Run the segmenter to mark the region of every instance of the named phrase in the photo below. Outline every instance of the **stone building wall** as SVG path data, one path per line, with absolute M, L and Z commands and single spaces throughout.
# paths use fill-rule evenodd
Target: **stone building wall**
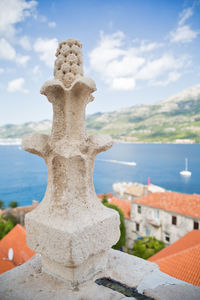
M 194 229 L 194 222 L 199 222 L 200 220 L 175 213 L 135 203 L 132 203 L 131 208 L 131 219 L 128 226 L 127 233 L 127 241 L 136 239 L 139 236 L 144 236 L 148 235 L 153 236 L 162 241 L 168 244 L 174 243 L 175 241 L 179 239 L 183 236 L 188 232 Z M 172 217 L 176 223 L 177 224 L 172 224 Z M 141 210 L 141 213 L 137 212 Z

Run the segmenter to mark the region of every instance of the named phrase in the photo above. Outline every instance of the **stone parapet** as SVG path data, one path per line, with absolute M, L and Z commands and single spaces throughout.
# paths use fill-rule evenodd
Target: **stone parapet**
M 196 287 L 185 282 L 181 281 L 161 272 L 156 264 L 144 260 L 140 258 L 110 249 L 108 255 L 108 260 L 106 269 L 102 272 L 94 276 L 89 280 L 81 284 L 73 290 L 69 287 L 65 281 L 59 280 L 49 274 L 42 272 L 42 266 L 41 257 L 37 255 L 23 265 L 5 273 L 0 278 L 0 300 L 31 300 L 35 299 L 40 300 L 87 300 L 115 300 L 136 299 L 136 297 L 132 298 L 128 297 L 121 293 L 113 290 L 107 287 L 96 285 L 95 280 L 102 277 L 107 277 L 111 278 L 137 290 L 141 295 L 158 300 L 200 300 L 200 287 Z

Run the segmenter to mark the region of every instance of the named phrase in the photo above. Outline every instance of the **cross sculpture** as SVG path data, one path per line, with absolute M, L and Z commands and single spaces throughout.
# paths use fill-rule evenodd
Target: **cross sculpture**
M 82 59 L 82 46 L 79 40 L 73 39 L 68 39 L 59 44 L 56 55 L 54 74 L 55 79 L 47 81 L 41 88 L 41 94 L 44 94 L 53 105 L 53 120 L 51 136 L 37 133 L 26 136 L 23 140 L 23 149 L 31 153 L 37 154 L 45 160 L 48 172 L 46 192 L 44 198 L 38 207 L 30 213 L 26 215 L 25 222 L 28 246 L 36 252 L 41 254 L 43 271 L 67 282 L 72 287 L 91 278 L 106 267 L 108 252 L 109 248 L 119 240 L 119 216 L 117 212 L 102 205 L 96 195 L 93 183 L 93 175 L 94 161 L 97 154 L 108 149 L 113 145 L 110 137 L 102 135 L 93 135 L 88 137 L 86 133 L 85 110 L 87 104 L 94 99 L 92 94 L 96 89 L 95 82 L 91 79 L 83 76 Z

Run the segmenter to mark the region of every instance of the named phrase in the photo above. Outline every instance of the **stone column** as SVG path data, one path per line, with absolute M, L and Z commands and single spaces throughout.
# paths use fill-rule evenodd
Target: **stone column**
M 33 211 L 25 216 L 25 221 L 28 246 L 42 256 L 43 271 L 68 282 L 72 287 L 91 278 L 100 271 L 104 270 L 107 262 L 107 254 L 110 247 L 116 243 L 119 238 L 119 217 L 116 211 L 103 206 L 96 196 L 93 183 L 93 175 L 94 161 L 97 154 L 108 149 L 113 145 L 110 137 L 101 135 L 87 137 L 85 123 L 85 107 L 93 98 L 92 94 L 96 89 L 94 81 L 89 78 L 83 76 L 82 61 L 82 46 L 79 40 L 69 39 L 60 43 L 56 55 L 54 74 L 55 78 L 42 86 L 41 91 L 53 105 L 53 124 L 50 136 L 42 134 L 35 134 L 27 135 L 23 140 L 23 149 L 40 156 L 46 161 L 48 173 L 47 188 L 44 198 L 38 207 Z

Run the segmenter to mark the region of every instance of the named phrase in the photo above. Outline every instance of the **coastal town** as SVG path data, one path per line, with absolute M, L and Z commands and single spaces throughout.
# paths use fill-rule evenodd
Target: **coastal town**
M 122 182 L 113 184 L 113 192 L 106 194 L 97 194 L 100 201 L 106 202 L 118 208 L 123 213 L 125 228 L 125 242 L 120 245 L 119 249 L 129 253 L 133 253 L 134 244 L 148 237 L 151 237 L 163 242 L 164 246 L 161 250 L 152 252 L 151 251 L 148 260 L 157 264 L 163 272 L 169 275 L 195 285 L 200 285 L 199 253 L 200 245 L 200 195 L 194 194 L 185 194 L 168 191 L 160 187 L 150 183 L 146 185 L 135 182 L 131 183 Z M 7 271 L 29 260 L 35 253 L 26 245 L 26 231 L 24 225 L 25 215 L 34 209 L 40 204 L 34 200 L 31 206 L 2 209 L 0 212 L 1 216 L 7 218 L 11 215 L 18 220 L 18 224 L 0 241 L 0 273 Z M 12 259 L 9 258 L 10 249 L 14 249 Z M 174 264 L 176 264 L 176 269 L 173 268 Z
M 82 1 L 0 0 L 0 74 L 1 78 L 0 131 L 0 300 L 200 300 L 200 187 L 199 182 L 200 158 L 200 104 L 199 61 L 200 26 L 199 22 L 200 2 L 195 0 L 189 1 L 129 1 Z

